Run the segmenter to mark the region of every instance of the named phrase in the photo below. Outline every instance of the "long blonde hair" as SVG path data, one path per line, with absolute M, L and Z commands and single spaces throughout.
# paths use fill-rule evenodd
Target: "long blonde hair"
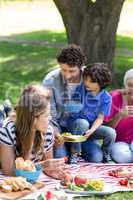
M 50 98 L 50 92 L 45 88 L 39 85 L 35 84 L 31 84 L 27 86 L 26 86 L 21 95 L 17 106 L 16 107 L 16 144 L 17 150 L 19 154 L 20 155 L 24 157 L 33 149 L 36 153 L 41 147 L 42 141 L 42 135 L 38 130 L 38 133 L 37 134 L 33 134 L 33 131 L 32 131 L 35 118 L 41 113 L 41 112 L 46 110 L 48 106 Z

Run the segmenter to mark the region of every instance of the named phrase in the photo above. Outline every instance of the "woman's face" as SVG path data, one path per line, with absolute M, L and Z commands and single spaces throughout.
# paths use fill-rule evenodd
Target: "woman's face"
M 50 110 L 50 105 L 48 105 L 46 109 L 44 111 L 40 112 L 40 114 L 35 118 L 34 127 L 35 131 L 37 131 L 37 130 L 43 133 L 46 133 L 49 123 L 50 119 L 51 119 Z
M 133 79 L 128 79 L 126 82 L 125 88 L 127 93 L 132 96 L 133 96 Z

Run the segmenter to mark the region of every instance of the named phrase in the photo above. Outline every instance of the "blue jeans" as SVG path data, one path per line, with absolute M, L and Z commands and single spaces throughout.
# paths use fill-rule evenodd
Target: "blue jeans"
M 115 142 L 116 134 L 115 130 L 113 128 L 102 125 L 103 126 L 101 126 L 90 136 L 86 142 L 82 143 L 82 152 L 84 156 L 84 152 L 85 150 L 85 154 L 90 151 L 90 147 L 89 146 L 87 151 L 88 141 L 95 142 L 97 140 L 102 139 L 103 141 L 102 147 L 101 148 L 103 152 L 103 158 L 107 158 L 109 156 L 111 147 L 114 142 Z M 89 129 L 90 125 L 88 121 L 84 119 L 77 119 L 77 120 L 69 122 L 69 127 L 71 127 L 70 130 L 72 134 L 78 134 L 82 135 Z M 75 148 L 75 152 L 76 150 L 80 151 L 80 143 L 79 143 L 72 144 L 72 147 Z M 85 148 L 83 147 L 86 146 Z
M 110 127 L 104 126 L 100 126 L 95 132 L 87 141 L 82 143 L 82 147 L 81 148 L 81 143 L 70 143 L 69 146 L 69 150 L 68 152 L 70 153 L 72 150 L 78 152 L 78 153 L 82 151 L 82 156 L 86 161 L 91 162 L 100 162 L 102 161 L 104 157 L 108 156 L 109 153 L 110 155 L 110 150 L 112 145 L 114 142 L 116 137 L 116 133 L 114 129 Z M 87 120 L 83 119 L 76 119 L 78 120 L 68 122 L 68 127 L 67 131 L 70 131 L 72 134 L 77 135 L 75 134 L 82 135 L 88 130 L 90 125 L 89 124 Z M 64 151 L 65 146 L 62 146 L 60 149 L 60 153 L 56 154 L 55 155 L 55 156 L 60 157 L 60 154 L 62 157 L 62 151 L 63 153 L 65 152 L 64 156 L 69 154 L 66 151 Z M 96 139 L 97 141 L 99 139 L 103 139 L 103 143 L 102 148 L 96 143 Z
M 111 156 L 114 161 L 118 163 L 129 163 L 133 162 L 133 142 L 130 144 L 128 144 L 124 142 L 116 142 L 116 143 L 112 145 L 111 152 Z

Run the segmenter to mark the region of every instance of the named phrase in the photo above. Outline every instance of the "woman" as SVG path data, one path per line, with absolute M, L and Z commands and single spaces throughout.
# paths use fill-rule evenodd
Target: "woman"
M 110 116 L 105 119 L 105 121 L 109 123 L 115 129 L 117 133 L 116 139 L 116 143 L 112 146 L 111 155 L 114 161 L 121 163 L 125 162 L 126 163 L 133 162 L 133 68 L 132 68 L 125 73 L 124 79 L 124 83 L 125 89 L 121 90 L 116 90 L 112 92 L 111 91 L 112 99 L 112 110 Z
M 63 176 L 62 169 L 64 165 L 64 161 L 61 159 L 53 159 L 52 151 L 53 153 L 53 143 L 54 139 L 53 134 L 53 130 L 49 124 L 50 118 L 50 92 L 43 87 L 39 85 L 28 85 L 24 90 L 16 107 L 16 118 L 15 122 L 10 120 L 6 120 L 3 126 L 0 130 L 0 156 L 1 166 L 2 170 L 5 175 L 14 175 L 14 162 L 17 156 L 21 156 L 25 159 L 30 159 L 34 161 L 34 162 L 38 162 L 43 161 L 41 162 L 43 169 L 46 174 L 51 176 L 55 178 L 59 178 Z

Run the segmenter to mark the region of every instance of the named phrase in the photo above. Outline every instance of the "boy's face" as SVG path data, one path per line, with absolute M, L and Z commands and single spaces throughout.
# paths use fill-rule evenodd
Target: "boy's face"
M 89 76 L 85 79 L 84 80 L 84 84 L 87 90 L 93 94 L 94 96 L 98 94 L 100 91 L 100 87 L 98 83 L 96 82 L 92 82 L 91 76 L 90 78 Z
M 67 83 L 73 83 L 80 82 L 81 73 L 80 69 L 76 66 L 71 67 L 71 66 L 67 64 L 62 64 L 61 62 L 60 66 L 61 68 L 61 72 L 64 78 Z

